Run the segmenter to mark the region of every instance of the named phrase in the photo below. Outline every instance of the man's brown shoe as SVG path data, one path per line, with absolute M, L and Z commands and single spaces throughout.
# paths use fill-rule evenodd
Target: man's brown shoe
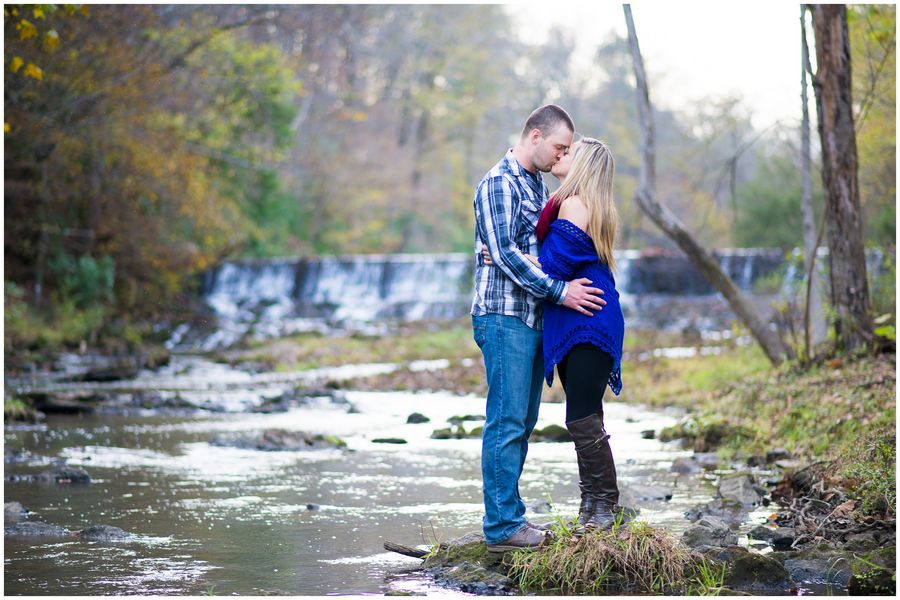
M 546 540 L 546 532 L 534 528 L 526 523 L 520 530 L 505 540 L 496 544 L 487 544 L 487 550 L 490 552 L 503 552 L 522 549 L 529 549 L 533 550 L 542 546 Z

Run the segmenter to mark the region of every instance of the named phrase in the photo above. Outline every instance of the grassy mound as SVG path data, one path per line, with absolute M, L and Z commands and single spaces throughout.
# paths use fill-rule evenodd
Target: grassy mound
M 518 551 L 508 554 L 505 560 L 509 568 L 509 577 L 516 581 L 524 593 L 550 593 L 570 595 L 597 595 L 613 593 L 715 595 L 722 591 L 725 570 L 723 566 L 712 563 L 684 546 L 664 530 L 651 527 L 643 522 L 632 522 L 617 526 L 608 531 L 592 531 L 576 539 L 564 522 L 553 526 L 554 537 L 548 545 L 536 551 Z

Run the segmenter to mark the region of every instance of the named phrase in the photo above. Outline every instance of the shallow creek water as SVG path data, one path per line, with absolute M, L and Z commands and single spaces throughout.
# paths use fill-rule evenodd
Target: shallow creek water
M 484 398 L 440 393 L 405 393 L 347 392 L 348 405 L 327 401 L 274 414 L 240 412 L 263 394 L 270 395 L 286 382 L 252 378 L 192 357 L 175 357 L 169 371 L 157 374 L 159 387 L 191 389 L 214 404 L 217 397 L 233 412 L 165 416 L 149 411 L 135 415 L 51 416 L 41 425 L 5 426 L 5 446 L 33 454 L 27 463 L 5 465 L 6 475 L 40 472 L 58 457 L 87 470 L 94 482 L 83 486 L 6 482 L 5 501 L 19 501 L 32 512 L 28 518 L 74 530 L 97 524 L 117 526 L 137 536 L 131 542 L 93 543 L 76 538 L 5 541 L 4 578 L 6 594 L 251 594 L 279 591 L 297 595 L 380 594 L 388 590 L 439 591 L 435 584 L 420 574 L 402 574 L 421 561 L 384 551 L 383 541 L 419 546 L 481 529 L 480 440 L 431 440 L 430 435 L 453 415 L 484 414 Z M 641 518 L 678 534 L 689 525 L 683 511 L 712 498 L 716 491 L 708 475 L 678 475 L 669 471 L 674 458 L 692 453 L 641 435 L 641 431 L 674 424 L 680 415 L 612 402 L 606 403 L 606 420 L 623 490 L 623 503 L 641 508 Z M 546 501 L 566 517 L 577 511 L 576 467 L 571 443 L 533 443 L 519 489 L 528 504 Z M 270 427 L 336 435 L 346 440 L 349 448 L 292 452 L 265 452 L 210 445 L 214 436 L 229 432 L 259 432 Z M 544 403 L 538 427 L 563 423 L 564 405 Z M 373 444 L 373 438 L 402 437 L 407 445 Z M 430 423 L 405 424 L 412 411 L 430 417 Z M 642 499 L 659 494 L 660 486 L 673 494 L 669 501 Z M 550 516 L 529 511 L 528 518 L 540 522 Z M 142 374 L 148 388 L 154 376 Z

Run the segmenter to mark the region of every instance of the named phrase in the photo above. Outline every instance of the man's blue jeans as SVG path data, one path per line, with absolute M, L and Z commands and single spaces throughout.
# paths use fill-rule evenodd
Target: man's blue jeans
M 532 329 L 517 317 L 495 314 L 472 316 L 475 341 L 481 349 L 484 358 L 488 387 L 486 419 L 482 437 L 482 470 L 485 511 L 483 530 L 487 544 L 498 543 L 508 538 L 524 526 L 525 505 L 519 494 L 518 483 L 523 469 L 528 448 L 528 439 L 537 421 L 543 382 L 542 332 Z

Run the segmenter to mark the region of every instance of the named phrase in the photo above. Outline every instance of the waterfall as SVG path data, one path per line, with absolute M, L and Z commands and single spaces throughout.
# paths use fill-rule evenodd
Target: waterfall
M 173 349 L 205 351 L 228 346 L 244 338 L 261 339 L 308 331 L 327 333 L 337 329 L 384 333 L 388 324 L 427 319 L 447 320 L 463 317 L 469 313 L 472 296 L 474 259 L 470 253 L 367 255 L 228 261 L 205 273 L 201 296 L 215 318 L 212 328 L 203 331 L 184 326 L 177 327 L 167 345 Z M 725 301 L 681 252 L 657 249 L 644 251 L 617 250 L 617 285 L 628 325 L 658 328 L 728 329 L 733 316 Z M 784 252 L 776 249 L 737 249 L 716 251 L 721 268 L 747 293 L 751 295 L 754 281 L 785 268 Z M 789 260 L 782 291 L 788 293 L 804 276 Z M 883 266 L 884 253 L 868 252 L 871 273 Z M 827 250 L 820 249 L 819 262 L 827 260 Z

